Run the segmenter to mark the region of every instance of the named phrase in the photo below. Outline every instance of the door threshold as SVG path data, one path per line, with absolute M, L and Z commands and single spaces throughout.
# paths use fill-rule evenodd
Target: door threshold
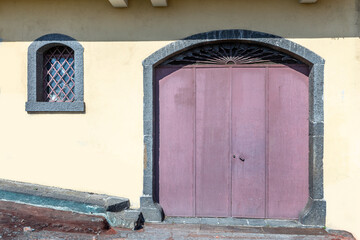
M 319 228 L 319 226 L 313 226 L 305 225 L 301 224 L 298 220 L 274 219 L 268 219 L 246 218 L 222 217 L 166 217 L 162 223 L 169 224 L 202 224 L 206 225 L 227 226 L 233 226 L 256 227 L 276 227 L 297 228 Z

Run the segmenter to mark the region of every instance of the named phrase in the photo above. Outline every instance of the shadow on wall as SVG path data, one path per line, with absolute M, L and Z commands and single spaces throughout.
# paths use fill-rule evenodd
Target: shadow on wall
M 150 0 L 129 0 L 129 8 L 113 8 L 108 0 L 67 0 L 59 1 L 37 0 L 1 0 L 0 5 L 0 37 L 5 41 L 32 41 L 45 34 L 56 32 L 71 36 L 80 41 L 156 41 L 177 40 L 197 33 L 220 29 L 246 29 L 274 34 L 286 38 L 324 38 L 359 37 L 359 0 L 320 0 L 315 4 L 299 4 L 297 0 L 259 0 L 255 1 L 243 0 L 222 0 L 220 5 L 218 0 L 168 0 L 170 6 L 163 8 L 155 8 L 151 6 Z

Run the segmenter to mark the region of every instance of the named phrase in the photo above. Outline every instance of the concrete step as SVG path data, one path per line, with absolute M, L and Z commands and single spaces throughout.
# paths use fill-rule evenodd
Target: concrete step
M 100 194 L 96 194 L 87 192 L 83 192 L 34 184 L 20 182 L 0 179 L 0 200 L 8 202 L 17 203 L 44 208 L 82 214 L 101 216 L 106 219 L 109 225 L 119 227 L 135 229 L 141 228 L 144 221 L 140 211 L 129 209 L 130 203 L 128 199 L 124 198 Z
M 76 191 L 72 190 L 46 186 L 0 179 L 0 199 L 8 201 L 12 201 L 21 203 L 30 204 L 35 206 L 46 207 L 60 210 L 91 214 L 111 212 L 119 212 L 129 208 L 131 204 L 127 198 L 116 197 L 107 195 Z

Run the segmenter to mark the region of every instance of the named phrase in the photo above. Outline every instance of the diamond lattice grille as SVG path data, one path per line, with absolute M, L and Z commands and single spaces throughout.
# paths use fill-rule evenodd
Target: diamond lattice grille
M 44 74 L 43 78 L 44 86 L 44 100 L 48 102 L 70 102 L 74 101 L 75 97 L 75 83 L 74 79 L 75 75 L 74 58 L 74 52 L 71 48 L 63 46 L 57 46 L 47 50 L 44 54 L 44 68 L 43 72 Z

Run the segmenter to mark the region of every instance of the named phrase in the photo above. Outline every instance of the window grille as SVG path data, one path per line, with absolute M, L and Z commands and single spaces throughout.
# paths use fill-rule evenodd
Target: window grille
M 165 61 L 162 65 L 180 65 L 203 64 L 216 64 L 220 65 L 231 64 L 270 64 L 274 63 L 287 64 L 301 64 L 301 62 L 295 58 L 285 53 L 262 46 L 233 42 L 227 43 L 219 43 L 203 45 L 197 47 L 193 49 L 188 50 Z
M 75 98 L 75 71 L 74 52 L 71 48 L 64 46 L 55 46 L 46 51 L 43 56 L 44 58 L 43 63 L 44 63 L 43 67 L 44 99 L 45 102 L 73 102 Z

